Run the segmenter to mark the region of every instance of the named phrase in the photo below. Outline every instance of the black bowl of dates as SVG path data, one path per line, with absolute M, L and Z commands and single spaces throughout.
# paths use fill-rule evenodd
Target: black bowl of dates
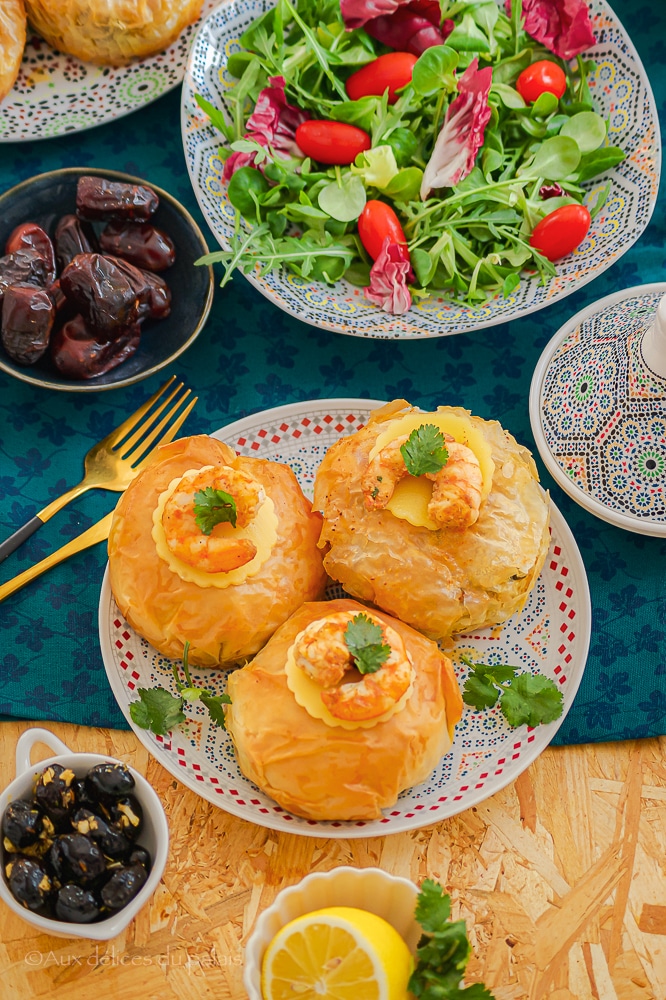
M 17 745 L 17 777 L 0 797 L 0 822 L 2 830 L 2 874 L 0 896 L 21 917 L 49 934 L 107 940 L 120 934 L 154 892 L 164 869 L 168 847 L 168 828 L 164 811 L 154 790 L 140 774 L 118 760 L 91 754 L 73 753 L 47 730 L 33 728 L 23 733 Z M 37 741 L 67 752 L 30 766 L 30 750 Z
M 0 195 L 0 369 L 26 382 L 65 391 L 96 391 L 127 385 L 151 375 L 178 357 L 196 338 L 208 317 L 213 297 L 213 267 L 193 266 L 208 250 L 203 234 L 190 214 L 171 194 L 141 179 L 114 171 L 88 167 L 62 169 L 32 177 Z

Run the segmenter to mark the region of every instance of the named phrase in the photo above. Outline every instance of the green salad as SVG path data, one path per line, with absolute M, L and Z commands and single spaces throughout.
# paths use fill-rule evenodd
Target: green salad
M 256 19 L 240 37 L 242 50 L 228 57 L 227 70 L 238 81 L 229 93 L 230 118 L 200 96 L 196 100 L 225 138 L 220 148 L 229 200 L 237 216 L 230 249 L 208 254 L 200 263 L 221 262 L 224 286 L 234 271 L 266 273 L 283 265 L 304 278 L 334 283 L 343 278 L 364 288 L 367 298 L 390 313 L 405 313 L 414 300 L 433 294 L 475 306 L 496 295 L 509 296 L 528 272 L 545 284 L 556 272 L 556 262 L 579 246 L 610 193 L 611 181 L 596 185 L 594 199 L 586 199 L 586 182 L 610 170 L 625 157 L 621 149 L 608 143 L 606 120 L 595 111 L 589 85 L 594 66 L 584 53 L 594 41 L 585 0 L 516 0 L 501 7 L 492 0 L 299 0 L 278 0 L 275 6 Z

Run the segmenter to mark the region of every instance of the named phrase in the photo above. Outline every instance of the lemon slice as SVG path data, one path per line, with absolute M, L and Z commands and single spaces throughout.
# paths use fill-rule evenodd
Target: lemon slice
M 262 968 L 261 987 L 264 1000 L 384 1000 L 406 1000 L 407 984 L 413 968 L 412 956 L 405 942 L 392 925 L 377 915 L 355 907 L 330 907 L 308 913 L 286 924 L 271 941 L 265 953 Z

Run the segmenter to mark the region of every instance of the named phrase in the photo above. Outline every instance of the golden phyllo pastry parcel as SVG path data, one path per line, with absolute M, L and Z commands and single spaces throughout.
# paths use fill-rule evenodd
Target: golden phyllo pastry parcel
M 166 49 L 180 34 L 184 28 L 199 19 L 204 0 L 108 0 L 26 0 L 26 8 L 30 22 L 39 34 L 53 47 L 85 61 L 106 65 L 122 66 L 137 58 L 143 58 Z
M 189 661 L 202 666 L 231 665 L 255 653 L 302 602 L 321 597 L 326 583 L 318 545 L 321 520 L 304 496 L 291 469 L 279 463 L 236 455 L 229 446 L 213 438 L 203 435 L 180 439 L 157 449 L 155 461 L 131 483 L 117 505 L 109 539 L 109 568 L 111 589 L 122 614 L 135 630 L 158 650 L 171 658 L 182 658 L 185 642 L 189 642 Z
M 539 483 L 532 456 L 498 422 L 484 420 L 459 407 L 439 407 L 434 413 L 421 413 L 403 400 L 397 400 L 372 413 L 365 428 L 338 441 L 325 455 L 315 480 L 314 505 L 324 516 L 321 540 L 326 571 L 353 596 L 376 605 L 435 638 L 503 622 L 522 607 L 541 570 L 549 545 L 549 500 Z
M 349 599 L 304 604 L 276 633 L 248 665 L 229 675 L 228 690 L 232 702 L 226 709 L 226 725 L 234 743 L 240 770 L 281 806 L 299 816 L 317 820 L 372 820 L 394 803 L 402 790 L 425 781 L 451 746 L 454 727 L 461 715 L 462 700 L 451 662 L 434 643 L 404 623 Z

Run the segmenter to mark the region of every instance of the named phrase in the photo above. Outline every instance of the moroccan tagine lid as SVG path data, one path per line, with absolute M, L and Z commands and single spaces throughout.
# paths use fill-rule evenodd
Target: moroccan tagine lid
M 532 428 L 541 457 L 557 484 L 587 511 L 620 528 L 666 538 L 666 283 L 654 283 L 621 290 L 583 309 L 560 328 L 541 355 L 532 379 L 529 405 Z

